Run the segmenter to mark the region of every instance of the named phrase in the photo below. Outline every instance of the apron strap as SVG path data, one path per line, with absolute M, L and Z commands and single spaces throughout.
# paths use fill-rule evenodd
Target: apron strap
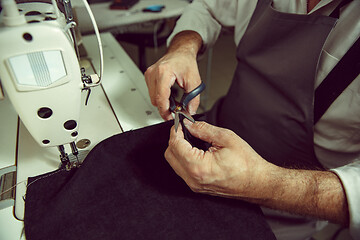
M 347 4 L 353 1 L 354 0 L 345 0 L 341 1 L 339 5 L 337 7 L 329 16 L 335 18 L 339 18 L 340 14 L 340 9 Z
M 330 106 L 336 99 L 351 83 L 358 76 L 360 72 L 360 37 L 347 52 L 344 56 L 317 88 L 315 91 L 314 110 L 314 126 Z

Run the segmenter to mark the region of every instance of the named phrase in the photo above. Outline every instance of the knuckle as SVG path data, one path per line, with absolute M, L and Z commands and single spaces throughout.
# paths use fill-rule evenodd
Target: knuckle
M 157 102 L 161 102 L 162 100 L 162 95 L 158 93 L 157 92 L 154 98 L 155 101 Z
M 149 66 L 146 70 L 145 73 L 148 72 L 146 73 L 150 73 L 154 67 L 154 65 Z
M 160 104 L 157 104 L 158 110 L 160 114 L 162 117 L 166 117 L 167 115 L 167 111 L 164 107 L 160 106 L 158 105 Z
M 151 65 L 150 67 L 148 67 L 144 74 L 145 79 L 147 82 L 150 81 L 151 75 L 152 77 L 152 69 L 153 69 Z
M 197 126 L 199 130 L 201 130 L 206 129 L 207 125 L 207 123 L 203 121 L 199 121 L 201 122 L 197 122 Z
M 197 193 L 201 192 L 201 190 L 198 186 L 191 184 L 189 184 L 190 189 L 195 193 Z
M 165 159 L 168 159 L 166 160 L 170 159 L 171 155 L 170 150 L 171 149 L 167 148 L 164 154 Z
M 158 70 L 160 74 L 166 72 L 164 71 L 168 70 L 169 66 L 168 62 L 164 61 L 160 61 L 158 65 Z
M 162 110 L 161 103 L 161 96 L 157 93 L 155 93 L 151 98 L 151 102 L 154 106 L 158 107 L 159 112 L 160 111 Z
M 206 187 L 205 187 L 206 185 L 195 180 L 196 181 L 188 181 L 187 185 L 188 185 L 193 192 L 198 193 L 203 193 Z
M 202 185 L 195 180 L 193 179 L 189 179 L 185 182 L 187 182 L 187 184 L 193 192 L 197 193 L 202 192 L 203 187 L 201 186 Z
M 156 107 L 156 105 L 157 107 L 156 102 L 154 98 L 149 99 L 151 100 L 152 105 Z
M 223 134 L 225 135 L 223 136 L 231 137 L 235 135 L 235 134 L 232 130 L 228 129 L 224 129 Z
M 238 136 L 231 130 L 227 129 L 222 129 L 222 131 L 219 131 L 219 138 L 221 138 L 224 143 L 225 144 L 231 146 L 235 144 L 236 144 Z
M 173 151 L 173 150 L 177 149 L 178 143 L 179 140 L 177 138 L 171 137 L 170 138 L 168 144 L 168 149 L 169 151 Z
M 196 184 L 198 187 L 204 184 L 205 184 L 206 181 L 205 180 L 207 175 L 208 175 L 206 171 L 201 166 L 197 166 L 190 169 L 189 168 L 189 173 L 190 175 L 197 184 Z
M 176 140 L 172 138 L 170 138 L 168 144 L 168 150 L 169 150 L 176 146 Z

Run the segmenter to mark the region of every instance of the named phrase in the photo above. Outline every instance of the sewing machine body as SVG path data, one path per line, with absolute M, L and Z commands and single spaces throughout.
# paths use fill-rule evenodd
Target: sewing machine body
M 80 67 L 74 48 L 73 41 L 68 33 L 64 18 L 55 16 L 52 4 L 38 3 L 24 3 L 16 5 L 25 15 L 37 13 L 26 18 L 26 23 L 12 26 L 3 25 L 0 29 L 1 46 L 0 51 L 0 77 L 2 86 L 19 116 L 37 143 L 43 147 L 57 146 L 76 141 L 79 120 L 81 91 L 82 85 Z

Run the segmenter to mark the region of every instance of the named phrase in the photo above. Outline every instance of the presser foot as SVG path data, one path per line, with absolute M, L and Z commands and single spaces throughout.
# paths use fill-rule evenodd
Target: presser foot
M 60 165 L 60 168 L 63 167 L 68 171 L 69 171 L 75 168 L 79 168 L 82 164 L 85 158 L 89 152 L 89 150 L 82 150 L 84 151 L 79 151 L 78 154 L 75 155 L 71 153 L 71 154 L 68 155 L 68 161 L 64 162 L 63 161 Z
M 60 168 L 64 168 L 68 171 L 75 168 L 79 168 L 87 155 L 89 151 L 87 150 L 78 151 L 75 142 L 71 142 L 70 144 L 71 150 L 72 153 L 68 155 L 65 151 L 65 149 L 63 145 L 59 145 L 58 148 L 60 152 L 60 159 L 61 161 Z

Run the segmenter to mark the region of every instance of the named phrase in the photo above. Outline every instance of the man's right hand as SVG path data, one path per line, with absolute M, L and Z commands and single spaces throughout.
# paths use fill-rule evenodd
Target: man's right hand
M 197 58 L 197 54 L 202 44 L 202 39 L 198 33 L 191 31 L 185 31 L 176 35 L 172 41 L 166 54 L 154 64 L 148 68 L 145 74 L 145 78 L 152 104 L 157 107 L 161 116 L 164 120 L 168 120 L 172 119 L 171 113 L 169 110 L 169 100 L 172 85 L 176 82 L 185 92 L 190 92 L 198 86 L 200 85 L 201 81 L 196 58 Z M 200 102 L 200 97 L 198 96 L 188 104 L 188 110 L 191 114 L 195 114 Z

